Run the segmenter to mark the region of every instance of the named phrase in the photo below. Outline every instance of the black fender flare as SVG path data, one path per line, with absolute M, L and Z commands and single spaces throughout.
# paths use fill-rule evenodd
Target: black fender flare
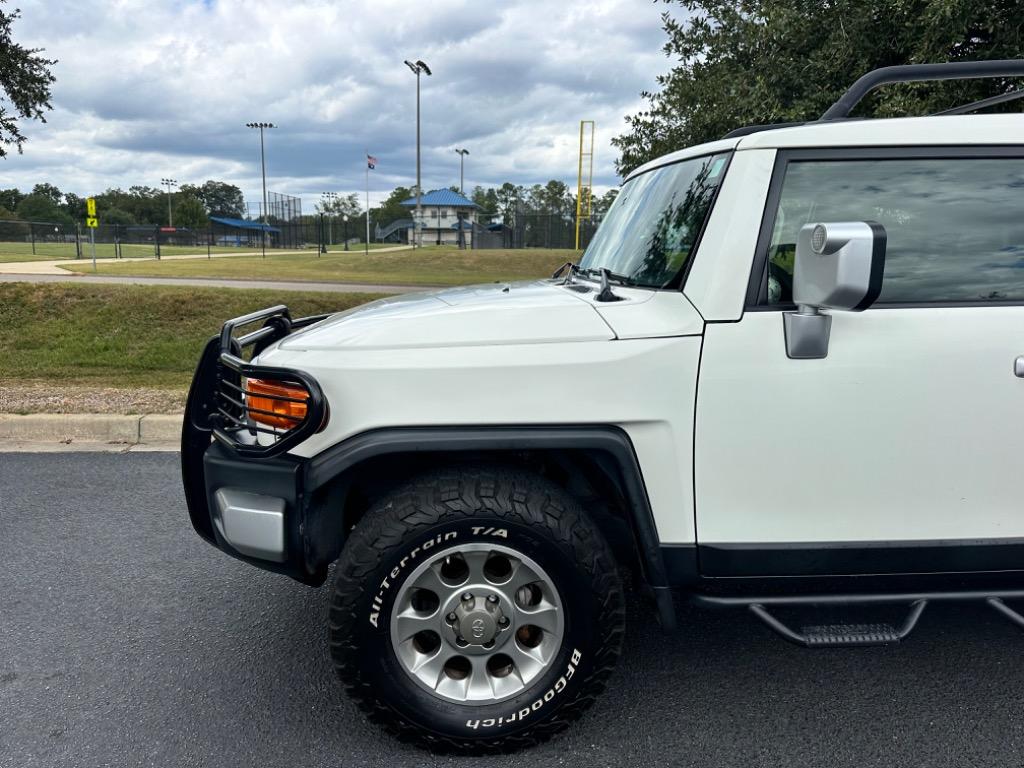
M 501 451 L 546 450 L 587 450 L 604 452 L 613 459 L 620 472 L 630 525 L 635 537 L 644 579 L 654 594 L 660 620 L 664 629 L 672 631 L 676 624 L 674 605 L 657 527 L 633 444 L 624 430 L 614 425 L 545 425 L 541 426 L 459 426 L 382 428 L 358 434 L 339 443 L 306 460 L 303 485 L 308 497 L 369 459 L 389 454 L 406 453 L 481 453 Z

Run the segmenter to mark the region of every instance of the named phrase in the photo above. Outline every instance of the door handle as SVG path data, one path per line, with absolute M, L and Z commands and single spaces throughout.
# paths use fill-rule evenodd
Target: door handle
M 1024 356 L 1018 356 L 1014 362 L 1014 373 L 1016 377 L 1024 378 Z

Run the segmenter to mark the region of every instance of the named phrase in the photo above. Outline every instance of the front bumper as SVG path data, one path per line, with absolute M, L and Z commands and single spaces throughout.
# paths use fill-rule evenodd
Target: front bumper
M 255 352 L 292 331 L 320 318 L 292 321 L 285 307 L 276 307 L 227 322 L 220 335 L 210 340 L 202 355 L 187 400 L 181 443 L 182 477 L 191 523 L 200 536 L 228 554 L 267 570 L 283 573 L 305 583 L 322 584 L 332 552 L 320 552 L 316 541 L 340 541 L 340 520 L 314 518 L 334 490 L 309 488 L 308 461 L 283 452 L 316 430 L 327 406 L 315 381 L 301 372 L 248 364 L 240 357 L 247 346 L 253 346 Z M 264 376 L 301 381 L 311 394 L 308 419 L 269 444 L 256 439 L 261 428 L 245 421 L 246 402 L 237 400 L 242 378 Z M 231 332 L 244 324 L 260 321 L 266 323 L 258 330 L 236 339 Z
M 264 569 L 285 574 L 305 583 L 321 584 L 326 576 L 326 564 L 315 548 L 309 546 L 309 530 L 321 526 L 309 519 L 318 509 L 308 504 L 305 491 L 306 461 L 288 456 L 266 459 L 253 459 L 239 456 L 221 443 L 207 441 L 205 448 L 182 450 L 183 477 L 191 522 L 196 532 L 210 543 L 234 557 Z

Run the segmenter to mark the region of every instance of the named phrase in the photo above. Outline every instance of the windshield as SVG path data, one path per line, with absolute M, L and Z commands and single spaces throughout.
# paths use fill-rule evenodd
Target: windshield
M 640 175 L 625 183 L 583 256 L 579 265 L 586 270 L 604 268 L 638 285 L 649 287 L 662 287 L 671 281 L 688 260 L 723 173 L 728 154 L 718 154 L 693 159 L 662 167 Z

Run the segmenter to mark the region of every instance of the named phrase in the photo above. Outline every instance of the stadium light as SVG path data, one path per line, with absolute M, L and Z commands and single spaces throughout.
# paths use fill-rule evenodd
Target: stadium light
M 168 216 L 169 220 L 168 226 L 173 228 L 172 202 L 171 188 L 178 186 L 177 180 L 166 178 L 161 178 L 161 184 L 167 187 Z
M 246 127 L 253 129 L 259 129 L 260 133 L 261 164 L 262 180 L 263 204 L 262 217 L 263 221 L 262 236 L 262 255 L 265 259 L 266 251 L 266 244 L 268 223 L 267 219 L 268 215 L 268 205 L 266 183 L 266 174 L 264 140 L 264 129 L 269 129 L 277 127 L 273 123 L 265 122 L 251 122 L 246 124 Z
M 460 194 L 464 194 L 464 157 L 469 154 L 469 151 L 463 148 L 458 148 L 454 151 L 460 155 L 460 187 L 459 185 Z
M 421 221 L 422 217 L 421 202 L 421 160 L 420 137 L 420 75 L 425 72 L 429 76 L 433 75 L 430 69 L 422 60 L 418 60 L 414 63 L 407 60 L 403 61 L 416 76 L 416 218 L 414 224 L 416 247 L 422 247 L 422 238 Z
M 321 221 L 323 221 L 324 212 L 331 213 L 340 195 L 335 192 L 323 192 L 321 204 Z M 333 245 L 333 220 L 328 219 L 328 224 L 330 228 L 329 239 Z M 321 249 L 321 253 L 327 253 L 326 242 L 328 238 L 322 236 Z M 322 233 L 325 235 L 328 233 Z

